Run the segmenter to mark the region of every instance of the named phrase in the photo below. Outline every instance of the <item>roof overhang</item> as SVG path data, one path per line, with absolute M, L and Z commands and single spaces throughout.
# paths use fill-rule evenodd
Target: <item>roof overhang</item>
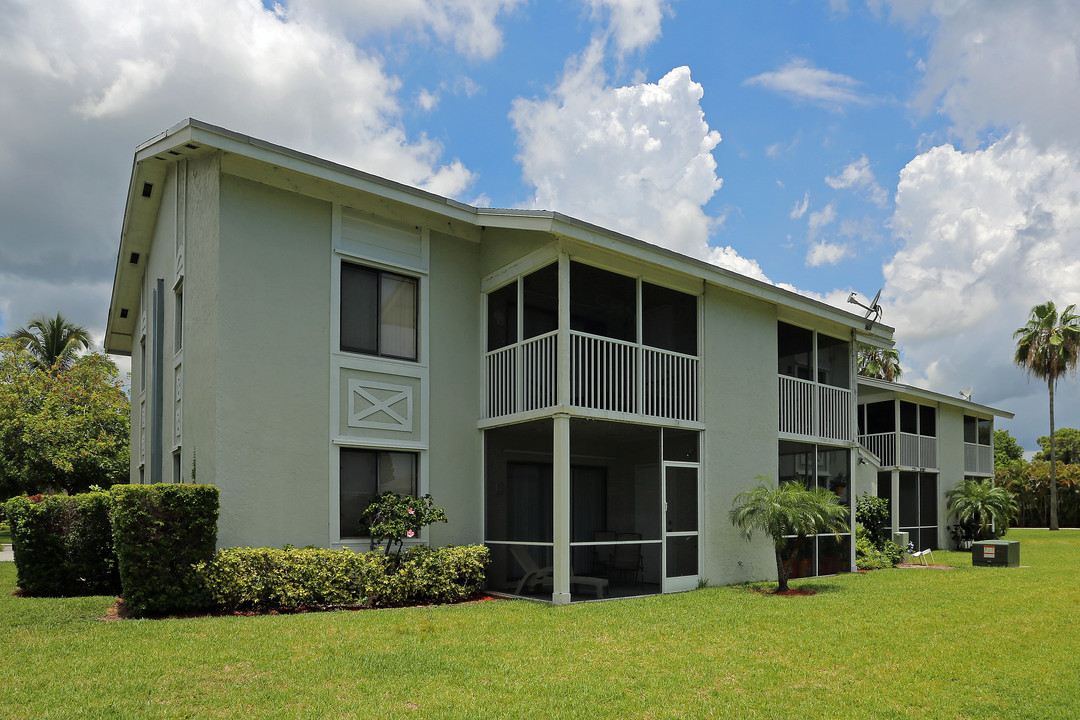
M 380 215 L 421 218 L 434 229 L 478 241 L 487 227 L 547 233 L 614 250 L 662 267 L 696 277 L 715 286 L 776 305 L 779 319 L 794 323 L 813 323 L 817 329 L 833 332 L 878 347 L 893 347 L 893 327 L 875 323 L 868 328 L 865 318 L 820 301 L 623 234 L 553 211 L 480 208 L 193 119 L 188 119 L 138 146 L 135 155 L 124 216 L 105 339 L 105 351 L 130 356 L 137 320 L 131 308 L 137 307 L 146 261 L 160 204 L 161 189 L 168 169 L 176 161 L 211 152 L 222 152 L 222 171 L 248 177 L 267 184 L 346 204 L 356 204 L 358 191 L 368 196 L 365 205 Z
M 909 385 L 861 376 L 857 380 L 860 398 L 864 395 L 864 388 L 874 394 L 888 395 L 915 400 L 920 400 L 961 408 L 969 414 L 987 417 L 1000 417 L 1006 419 L 1014 418 L 1014 413 L 973 402 L 960 398 Z

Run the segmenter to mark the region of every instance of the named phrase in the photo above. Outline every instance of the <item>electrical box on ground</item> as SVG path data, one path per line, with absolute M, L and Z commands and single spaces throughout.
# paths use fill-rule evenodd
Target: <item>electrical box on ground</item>
M 1019 567 L 1020 563 L 1020 556 L 1019 541 L 993 540 L 975 542 L 972 546 L 972 566 Z

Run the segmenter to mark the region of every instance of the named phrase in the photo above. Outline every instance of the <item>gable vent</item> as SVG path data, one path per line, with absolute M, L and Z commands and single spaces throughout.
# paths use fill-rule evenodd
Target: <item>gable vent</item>
M 147 198 L 151 197 L 153 189 L 153 185 L 150 183 L 144 183 L 142 189 L 142 197 Z
M 121 308 L 120 311 L 120 318 L 124 319 L 128 317 L 129 312 L 129 308 Z
M 140 253 L 136 252 L 131 252 L 129 260 L 130 264 L 138 264 L 140 257 Z

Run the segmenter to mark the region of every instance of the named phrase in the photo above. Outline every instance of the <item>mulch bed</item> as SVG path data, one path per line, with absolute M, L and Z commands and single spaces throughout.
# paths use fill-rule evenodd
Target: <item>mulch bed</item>
M 930 565 L 924 565 L 920 563 L 902 563 L 897 565 L 898 568 L 917 569 L 949 570 L 954 570 L 958 568 L 952 566 L 938 565 L 934 564 Z
M 805 587 L 807 588 L 790 588 L 786 591 L 780 592 L 774 589 L 766 588 L 755 588 L 754 591 L 764 595 L 790 597 L 803 597 L 812 596 L 818 594 L 817 589 Z

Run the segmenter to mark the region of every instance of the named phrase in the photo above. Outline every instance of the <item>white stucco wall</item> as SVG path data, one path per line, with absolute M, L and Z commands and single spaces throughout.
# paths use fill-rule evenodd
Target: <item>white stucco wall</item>
M 768 539 L 757 534 L 749 544 L 727 518 L 735 495 L 757 485 L 756 475 L 765 475 L 776 482 L 778 389 L 776 365 L 777 327 L 775 307 L 767 303 L 740 296 L 707 284 L 704 303 L 704 395 L 705 409 L 704 504 L 705 510 L 703 575 L 714 586 L 776 577 L 775 557 Z
M 216 414 L 199 420 L 217 424 L 213 480 L 221 490 L 219 545 L 279 546 L 286 543 L 326 545 L 328 541 L 328 487 L 329 339 L 331 204 L 229 175 L 221 175 L 216 394 Z

